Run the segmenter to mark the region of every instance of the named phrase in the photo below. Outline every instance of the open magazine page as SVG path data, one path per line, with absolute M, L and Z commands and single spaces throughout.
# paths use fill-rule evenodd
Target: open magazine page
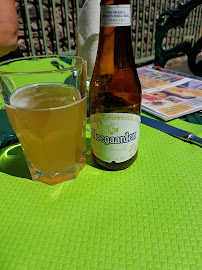
M 159 71 L 154 69 L 148 68 L 140 68 L 137 70 L 142 87 L 143 94 L 142 107 L 143 110 L 152 114 L 166 121 L 172 119 L 176 118 L 183 115 L 189 114 L 193 112 L 199 111 L 202 107 L 202 81 L 191 78 L 175 74 L 168 73 L 164 71 Z

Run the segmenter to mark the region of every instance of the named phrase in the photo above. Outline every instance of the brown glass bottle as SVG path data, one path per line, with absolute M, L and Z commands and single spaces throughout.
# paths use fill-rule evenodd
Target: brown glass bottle
M 93 157 L 99 165 L 111 170 L 118 170 L 126 168 L 134 162 L 137 156 L 137 150 L 139 138 L 139 132 L 141 105 L 141 88 L 134 61 L 131 37 L 130 0 L 101 0 L 101 21 L 97 56 L 90 87 L 89 96 L 91 135 L 91 145 Z

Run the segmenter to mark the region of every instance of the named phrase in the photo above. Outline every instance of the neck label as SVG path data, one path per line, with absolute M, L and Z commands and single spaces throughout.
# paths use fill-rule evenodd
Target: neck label
M 100 25 L 103 27 L 108 27 L 127 26 L 131 26 L 131 11 L 130 4 L 126 5 L 107 5 L 101 6 L 101 18 Z

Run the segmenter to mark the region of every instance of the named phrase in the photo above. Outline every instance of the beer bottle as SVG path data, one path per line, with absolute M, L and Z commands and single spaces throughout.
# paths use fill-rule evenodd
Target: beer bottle
M 91 146 L 93 157 L 98 164 L 110 170 L 119 170 L 129 167 L 135 160 L 137 156 L 137 151 L 139 139 L 141 104 L 141 85 L 137 73 L 133 53 L 131 35 L 131 12 L 129 0 L 101 0 L 100 31 L 97 55 L 89 92 L 90 119 L 91 133 Z

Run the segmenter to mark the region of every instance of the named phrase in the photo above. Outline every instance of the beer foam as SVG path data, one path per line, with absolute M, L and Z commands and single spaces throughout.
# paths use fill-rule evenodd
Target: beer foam
M 14 107 L 25 108 L 27 108 L 29 105 L 30 98 L 25 96 L 24 97 L 24 92 L 27 90 L 25 88 L 21 88 L 17 89 L 11 96 L 10 99 L 10 105 Z
M 79 91 L 75 87 L 63 84 L 57 83 L 44 83 L 40 84 L 35 84 L 26 86 L 18 89 L 11 95 L 10 100 L 10 105 L 17 108 L 30 109 L 42 109 L 55 108 L 72 104 L 81 100 L 81 96 Z

